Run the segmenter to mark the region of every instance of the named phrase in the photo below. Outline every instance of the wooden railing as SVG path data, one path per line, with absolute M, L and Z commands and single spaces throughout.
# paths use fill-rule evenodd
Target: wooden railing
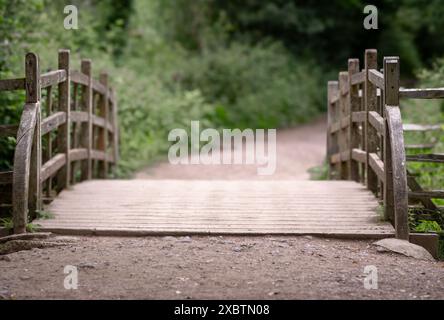
M 393 223 L 397 238 L 409 240 L 408 205 L 410 199 L 419 198 L 426 208 L 434 208 L 431 198 L 444 198 L 444 191 L 424 191 L 412 176 L 407 176 L 406 161 L 444 162 L 444 156 L 437 154 L 425 154 L 405 157 L 404 131 L 438 129 L 433 126 L 402 125 L 399 98 L 431 99 L 444 98 L 444 89 L 403 89 L 399 87 L 399 57 L 384 57 L 382 70 L 378 70 L 376 50 L 365 50 L 364 68 L 360 71 L 358 59 L 348 59 L 348 71 L 339 73 L 339 81 L 328 82 L 328 113 L 327 158 L 330 179 L 343 179 L 361 182 L 383 201 L 385 217 Z
M 25 60 L 25 78 L 0 80 L 0 91 L 25 90 L 26 98 L 19 125 L 0 125 L 0 137 L 16 136 L 17 140 L 12 171 L 0 173 L 0 184 L 13 192 L 10 198 L 13 211 L 14 234 L 26 232 L 28 217 L 33 218 L 42 207 L 43 201 L 51 201 L 58 192 L 79 181 L 95 178 L 106 178 L 118 160 L 118 140 L 117 107 L 115 94 L 108 84 L 108 74 L 102 73 L 99 81 L 92 78 L 92 64 L 90 60 L 81 60 L 81 72 L 70 69 L 70 51 L 60 50 L 58 56 L 58 70 L 41 74 L 39 68 L 39 60 L 36 54 L 32 53 L 27 54 Z

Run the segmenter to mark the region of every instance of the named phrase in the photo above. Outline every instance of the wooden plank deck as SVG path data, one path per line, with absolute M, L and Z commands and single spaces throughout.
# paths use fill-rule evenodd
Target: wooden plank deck
M 63 192 L 45 209 L 55 216 L 51 219 L 34 221 L 42 230 L 65 234 L 128 235 L 176 235 L 221 234 L 256 235 L 265 234 L 296 235 L 318 235 L 355 238 L 380 238 L 394 235 L 394 228 L 387 222 L 382 222 L 376 212 L 378 203 L 373 194 L 360 184 L 349 181 L 234 181 L 161 180 L 94 180 L 78 184 Z

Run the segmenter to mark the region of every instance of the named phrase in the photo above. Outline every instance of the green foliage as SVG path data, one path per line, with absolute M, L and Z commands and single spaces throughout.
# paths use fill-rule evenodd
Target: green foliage
M 418 225 L 415 227 L 415 231 L 420 232 L 441 232 L 442 230 L 438 223 L 435 221 L 420 220 Z
M 35 51 L 40 55 L 42 71 L 56 68 L 57 49 L 66 48 L 71 49 L 73 68 L 78 68 L 81 57 L 92 58 L 94 75 L 106 68 L 110 73 L 112 84 L 116 89 L 119 105 L 119 116 L 121 135 L 121 163 L 116 174 L 125 175 L 155 159 L 168 149 L 167 132 L 174 127 L 188 127 L 190 120 L 200 120 L 204 126 L 269 128 L 292 126 L 311 118 L 324 109 L 326 75 L 336 76 L 339 67 L 351 56 L 361 57 L 366 47 L 377 47 L 385 55 L 400 55 L 403 59 L 403 70 L 410 71 L 419 67 L 429 58 L 444 53 L 444 38 L 439 37 L 443 24 L 440 14 L 443 10 L 439 0 L 378 1 L 374 3 L 380 10 L 380 30 L 366 32 L 362 27 L 364 0 L 347 0 L 324 2 L 315 1 L 253 0 L 246 1 L 166 0 L 105 0 L 101 1 L 75 0 L 70 2 L 79 8 L 79 30 L 64 30 L 63 25 L 63 2 L 47 0 L 0 0 L 0 79 L 23 76 L 23 56 L 28 51 Z M 0 93 L 0 123 L 5 124 L 18 123 L 23 101 L 23 94 Z M 0 170 L 10 169 L 15 142 L 13 138 L 0 139 Z M 421 40 L 430 38 L 435 41 Z
M 313 167 L 308 170 L 310 175 L 310 179 L 313 180 L 328 180 L 328 166 L 326 161 L 324 161 L 324 163 L 322 165 Z
M 13 228 L 13 225 L 12 218 L 0 218 L 0 227 L 10 230 L 14 229 Z
M 12 218 L 0 218 L 0 227 L 4 228 L 8 230 L 12 230 L 14 228 Z M 31 223 L 28 223 L 26 226 L 26 231 L 32 233 L 38 231 L 38 229 L 39 225 Z
M 44 219 L 42 220 L 53 219 L 54 217 L 55 216 L 51 213 L 46 211 L 41 210 L 37 210 L 39 211 L 36 211 L 37 219 Z
M 202 54 L 191 58 L 178 75 L 178 82 L 188 90 L 198 87 L 209 101 L 217 106 L 213 119 L 218 126 L 261 128 L 272 128 L 290 126 L 309 120 L 319 112 L 323 105 L 322 93 L 325 86 L 320 82 L 320 70 L 315 65 L 306 59 L 297 61 L 283 47 L 276 43 L 264 43 L 253 45 L 233 43 L 231 45 L 210 50 L 204 50 Z

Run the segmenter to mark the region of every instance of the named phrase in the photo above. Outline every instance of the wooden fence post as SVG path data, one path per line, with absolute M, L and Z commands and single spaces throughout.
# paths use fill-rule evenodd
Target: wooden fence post
M 338 94 L 339 90 L 339 85 L 338 81 L 328 81 L 328 113 L 327 152 L 327 161 L 329 169 L 329 179 L 339 179 L 339 164 L 333 164 L 332 161 L 331 156 L 339 151 L 338 140 L 338 132 L 332 133 L 332 124 L 338 119 L 337 112 L 336 102 L 332 102 L 333 97 Z
M 350 116 L 349 129 L 349 137 L 350 155 L 349 161 L 350 179 L 354 181 L 359 182 L 360 181 L 359 170 L 359 163 L 352 158 L 354 148 L 359 148 L 359 134 L 358 123 L 353 123 L 353 112 L 356 112 L 360 110 L 359 89 L 357 85 L 352 85 L 351 82 L 352 75 L 353 75 L 359 72 L 359 59 L 349 59 L 348 64 L 349 91 L 349 112 Z
M 106 179 L 108 172 L 107 150 L 108 144 L 108 131 L 107 127 L 109 119 L 109 98 L 108 94 L 109 90 L 108 83 L 108 73 L 102 73 L 101 72 L 99 82 L 104 85 L 106 92 L 101 98 L 99 110 L 100 116 L 104 118 L 105 122 L 104 128 L 99 128 L 99 134 L 98 149 L 104 153 L 104 157 L 103 161 L 99 162 L 99 176 Z
M 52 86 L 49 86 L 46 90 L 46 109 L 47 113 L 46 115 L 47 117 L 51 115 L 52 113 L 53 104 L 52 93 Z M 47 134 L 47 146 L 46 151 L 45 162 L 51 159 L 53 154 L 52 145 L 53 142 L 51 134 Z M 46 198 L 49 199 L 52 197 L 52 177 L 48 177 L 47 183 Z
M 113 151 L 114 167 L 117 164 L 119 156 L 119 135 L 118 118 L 117 99 L 115 91 L 112 89 L 111 91 L 113 103 L 112 106 L 112 116 L 113 136 Z
M 60 152 L 65 154 L 65 166 L 60 169 L 57 178 L 58 184 L 58 188 L 61 189 L 69 187 L 70 183 L 70 176 L 71 166 L 69 154 L 70 148 L 70 108 L 70 50 L 59 50 L 58 59 L 58 68 L 66 71 L 66 80 L 58 84 L 58 93 L 59 111 L 65 112 L 66 116 L 66 122 L 59 127 L 57 136 L 58 140 L 57 142 L 59 151 Z
M 376 194 L 378 189 L 378 178 L 376 174 L 369 165 L 369 153 L 377 153 L 378 141 L 377 131 L 369 124 L 369 111 L 377 111 L 377 87 L 369 81 L 369 69 L 377 69 L 377 50 L 373 49 L 367 49 L 365 52 L 365 78 L 364 93 L 366 117 L 365 126 L 366 148 L 366 166 L 367 188 Z
M 384 204 L 386 217 L 394 218 L 396 237 L 402 239 L 409 240 L 408 209 L 408 197 L 406 167 L 406 163 L 401 115 L 399 108 L 399 57 L 384 57 L 384 102 L 386 123 L 384 153 L 385 174 L 384 195 Z
M 348 76 L 348 72 L 339 72 L 339 119 L 340 127 L 338 137 L 339 142 L 340 162 L 340 179 L 344 180 L 348 180 L 350 176 L 348 161 L 343 160 L 343 155 L 347 152 L 349 147 L 348 136 L 348 126 L 344 129 L 342 124 L 348 113 L 349 108 L 348 103 L 349 102 L 348 95 L 349 92 L 348 87 L 349 81 Z
M 17 142 L 14 157 L 13 184 L 13 217 L 14 233 L 25 233 L 28 220 L 28 214 L 31 210 L 31 215 L 35 215 L 35 210 L 39 209 L 41 197 L 40 194 L 40 174 L 41 158 L 40 137 L 39 102 L 41 93 L 40 88 L 40 77 L 38 56 L 33 53 L 27 53 L 25 60 L 25 80 L 26 102 L 21 116 L 20 125 L 17 134 Z
M 41 97 L 40 76 L 39 59 L 36 54 L 31 53 L 26 55 L 26 65 L 25 69 L 26 79 L 26 103 L 37 103 L 36 108 L 36 122 L 32 146 L 30 168 L 28 202 L 29 214 L 31 218 L 36 218 L 36 210 L 41 210 L 41 204 L 42 198 L 41 191 L 40 176 L 42 156 L 41 139 L 41 115 L 40 104 Z
M 88 77 L 88 85 L 84 87 L 82 97 L 82 103 L 88 114 L 88 121 L 82 124 L 82 134 L 81 139 L 83 148 L 86 148 L 88 156 L 86 160 L 82 161 L 81 178 L 83 180 L 88 180 L 92 179 L 92 162 L 91 158 L 92 148 L 92 141 L 93 137 L 92 132 L 92 104 L 93 100 L 92 83 L 92 62 L 88 59 L 84 59 L 81 63 L 81 72 Z

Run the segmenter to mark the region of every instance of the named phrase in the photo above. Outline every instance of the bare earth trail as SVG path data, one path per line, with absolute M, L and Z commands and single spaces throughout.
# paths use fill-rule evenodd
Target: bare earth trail
M 257 237 L 213 236 L 171 237 L 64 237 L 71 242 L 67 246 L 19 252 L 0 257 L 0 298 L 53 299 L 101 299 L 332 299 L 444 299 L 444 263 L 421 261 L 390 253 L 380 253 L 371 245 L 372 241 L 360 241 L 317 238 L 309 236 L 271 236 Z M 276 174 L 272 176 L 258 177 L 254 166 L 203 166 L 199 165 L 177 166 L 161 163 L 136 175 L 137 179 L 198 179 L 202 180 L 241 179 L 308 179 L 307 169 L 321 163 L 325 154 L 325 121 L 318 121 L 311 124 L 278 133 L 278 158 Z M 80 287 L 76 290 L 66 290 L 63 285 L 65 276 L 63 270 L 66 265 L 78 266 Z M 369 265 L 377 266 L 378 273 L 378 290 L 368 290 L 364 288 L 364 268 Z

